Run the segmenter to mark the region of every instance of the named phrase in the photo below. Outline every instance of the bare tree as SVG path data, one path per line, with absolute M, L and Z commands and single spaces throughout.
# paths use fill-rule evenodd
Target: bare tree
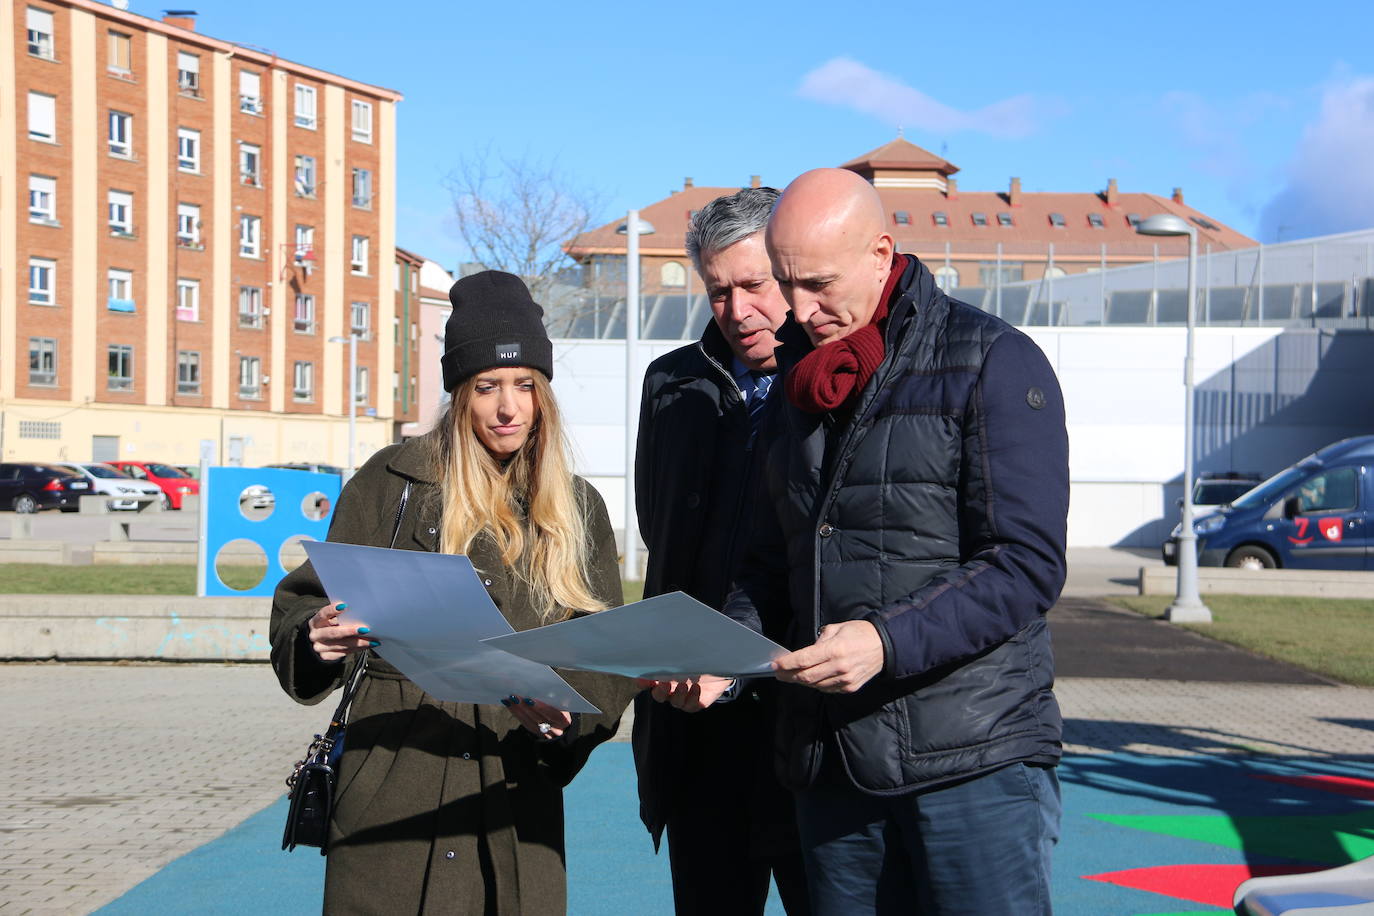
M 555 296 L 559 272 L 575 265 L 561 246 L 592 227 L 594 216 L 602 207 L 602 195 L 572 182 L 552 161 L 539 160 L 528 155 L 512 158 L 487 150 L 462 160 L 446 181 L 452 197 L 457 228 L 474 259 L 487 268 L 507 271 L 524 278 L 536 301 L 547 304 Z

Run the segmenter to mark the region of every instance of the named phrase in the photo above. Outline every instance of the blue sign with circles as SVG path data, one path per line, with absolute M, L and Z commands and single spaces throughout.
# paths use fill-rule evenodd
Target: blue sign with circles
M 198 594 L 206 596 L 271 596 L 279 580 L 289 571 L 282 561 L 283 550 L 294 540 L 325 540 L 332 514 L 341 489 L 341 478 L 334 474 L 270 468 L 209 467 L 200 485 L 201 530 L 198 578 Z M 220 570 L 236 567 L 258 570 L 266 559 L 266 575 L 250 588 L 232 588 L 220 578 Z M 241 577 L 231 576 L 239 585 Z

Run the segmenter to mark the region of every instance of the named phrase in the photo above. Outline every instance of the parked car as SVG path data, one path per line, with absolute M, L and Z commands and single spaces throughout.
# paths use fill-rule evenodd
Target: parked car
M 169 504 L 167 496 L 157 485 L 147 481 L 136 480 L 117 468 L 105 463 L 87 463 L 83 464 L 62 462 L 57 465 L 84 477 L 90 482 L 92 494 L 110 496 L 126 496 L 131 498 L 110 501 L 110 508 L 118 510 L 133 510 L 139 507 L 137 496 L 152 496 L 158 498 L 164 510 Z
M 1374 435 L 1343 440 L 1319 450 L 1194 523 L 1199 565 L 1254 569 L 1273 568 L 1340 569 L 1372 569 L 1369 508 L 1374 498 Z
M 43 509 L 57 508 L 73 513 L 79 509 L 79 496 L 90 493 L 91 485 L 87 477 L 55 464 L 31 462 L 0 463 L 0 508 L 10 508 L 19 513 L 34 513 Z
M 184 472 L 188 476 L 199 481 L 200 471 L 200 467 L 197 463 L 193 465 L 175 465 L 175 467 Z
M 275 504 L 275 496 L 268 487 L 258 484 L 252 484 L 245 488 L 240 496 L 240 508 L 265 509 L 272 509 Z
M 1192 513 L 1195 524 L 1201 518 L 1214 512 L 1222 506 L 1228 504 L 1264 480 L 1258 473 L 1227 471 L 1223 472 L 1203 472 L 1199 474 L 1192 491 Z M 1176 565 L 1176 543 L 1181 530 L 1181 523 L 1176 526 L 1162 546 L 1161 550 L 1164 562 L 1168 565 Z M 1183 503 L 1181 497 L 1176 503 L 1181 511 Z
M 264 467 L 271 468 L 308 471 L 319 473 L 328 473 L 343 476 L 343 469 L 337 466 L 327 464 L 298 462 L 270 464 Z
M 168 498 L 168 508 L 181 510 L 185 495 L 199 495 L 199 483 L 184 472 L 171 465 L 155 462 L 141 462 L 120 460 L 109 463 L 136 479 L 149 481 L 161 488 Z

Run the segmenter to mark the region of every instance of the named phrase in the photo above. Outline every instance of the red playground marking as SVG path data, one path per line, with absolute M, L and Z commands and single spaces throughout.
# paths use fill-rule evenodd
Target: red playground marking
M 1340 776 L 1289 776 L 1255 773 L 1250 776 L 1255 779 L 1313 789 L 1365 800 L 1374 801 L 1374 780 Z
M 1298 874 L 1321 870 L 1327 866 L 1313 865 L 1220 865 L 1193 864 L 1149 867 L 1082 876 L 1086 879 L 1187 900 L 1227 909 L 1231 908 L 1235 889 L 1242 882 L 1252 877 Z

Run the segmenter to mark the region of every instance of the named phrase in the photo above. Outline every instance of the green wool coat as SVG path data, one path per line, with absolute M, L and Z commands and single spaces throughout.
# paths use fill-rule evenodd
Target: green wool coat
M 580 716 L 564 739 L 549 743 L 528 733 L 504 707 L 436 701 L 375 654 L 352 705 L 339 774 L 326 873 L 325 914 L 538 914 L 566 912 L 566 888 L 562 789 L 580 769 L 595 746 L 613 736 L 620 715 L 637 689 L 628 679 L 577 672 L 559 672 L 604 714 Z M 440 491 L 428 472 L 419 440 L 379 450 L 344 488 L 330 526 L 328 540 L 385 547 L 391 540 L 401 493 L 408 480 L 413 488 L 395 541 L 398 549 L 438 551 Z M 271 661 L 284 690 L 300 703 L 317 704 L 341 685 L 358 659 L 326 664 L 313 653 L 305 634 L 309 618 L 329 600 L 308 561 L 283 579 L 275 592 L 270 629 Z M 579 477 L 574 480 L 592 546 L 591 587 L 609 607 L 622 603 L 616 548 L 604 504 L 594 489 Z M 468 554 L 512 628 L 523 631 L 540 625 L 524 585 L 504 566 L 488 538 L 479 538 Z

